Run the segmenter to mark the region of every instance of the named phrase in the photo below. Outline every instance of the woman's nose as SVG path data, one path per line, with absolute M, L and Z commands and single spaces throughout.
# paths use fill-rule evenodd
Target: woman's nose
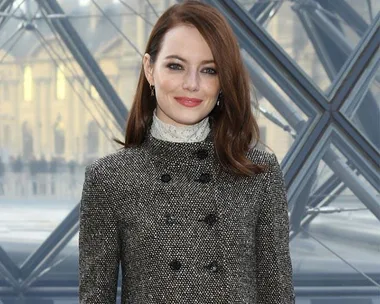
M 197 72 L 195 71 L 189 71 L 185 74 L 183 82 L 183 88 L 191 91 L 195 91 L 199 90 L 199 76 Z

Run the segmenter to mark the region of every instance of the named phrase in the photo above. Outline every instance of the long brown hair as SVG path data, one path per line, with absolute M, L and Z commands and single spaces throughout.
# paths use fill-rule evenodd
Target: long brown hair
M 264 171 L 265 165 L 254 164 L 245 156 L 251 146 L 255 147 L 260 140 L 259 128 L 251 109 L 249 78 L 242 61 L 238 44 L 231 28 L 221 13 L 213 7 L 194 0 L 190 0 L 183 3 L 173 5 L 160 16 L 150 35 L 145 52 L 150 55 L 152 64 L 154 63 L 160 50 L 164 35 L 172 28 L 180 24 L 189 24 L 195 26 L 207 42 L 213 54 L 218 73 L 221 90 L 220 105 L 215 107 L 209 115 L 212 126 L 214 144 L 217 157 L 222 167 L 227 171 L 237 175 L 250 176 Z M 114 140 L 125 147 L 138 146 L 143 142 L 151 124 L 153 112 L 157 105 L 155 97 L 151 97 L 151 90 L 142 66 L 133 105 L 129 113 L 124 141 Z

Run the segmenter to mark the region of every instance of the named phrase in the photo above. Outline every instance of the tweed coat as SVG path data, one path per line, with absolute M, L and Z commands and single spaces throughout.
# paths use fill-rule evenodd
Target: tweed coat
M 289 252 L 287 200 L 282 172 L 275 155 L 256 149 L 249 150 L 248 156 L 254 163 L 270 165 L 267 172 L 250 177 L 240 177 L 224 172 L 216 161 L 211 134 L 203 142 L 187 143 L 176 143 L 156 139 L 149 133 L 143 144 L 138 147 L 123 149 L 101 158 L 86 167 L 80 211 L 79 252 L 79 295 L 81 304 L 107 304 L 116 303 L 117 280 L 120 264 L 122 272 L 122 304 L 233 304 L 294 304 L 291 261 Z

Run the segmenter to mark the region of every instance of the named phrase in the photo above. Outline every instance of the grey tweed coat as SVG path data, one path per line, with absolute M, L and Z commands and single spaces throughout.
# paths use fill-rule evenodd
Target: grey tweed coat
M 222 171 L 215 158 L 211 134 L 203 142 L 189 143 L 176 143 L 159 140 L 149 135 L 140 147 L 123 149 L 95 161 L 86 168 L 80 211 L 79 256 L 79 275 L 80 279 L 79 294 L 81 304 L 115 304 L 119 264 L 122 270 L 122 304 L 244 304 L 294 304 L 291 262 L 289 252 L 287 201 L 282 172 L 275 155 L 255 149 L 248 152 L 249 159 L 258 164 L 270 164 L 267 172 L 250 177 L 238 177 Z

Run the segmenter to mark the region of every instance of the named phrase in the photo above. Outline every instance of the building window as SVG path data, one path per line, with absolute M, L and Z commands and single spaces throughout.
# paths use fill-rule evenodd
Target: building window
M 32 74 L 32 70 L 30 66 L 26 66 L 24 69 L 24 100 L 27 101 L 31 101 L 32 99 L 32 87 L 33 81 Z
M 66 78 L 64 74 L 64 72 L 65 66 L 62 64 L 61 63 L 58 69 L 57 67 L 56 74 L 56 98 L 59 100 L 64 100 L 66 97 Z

